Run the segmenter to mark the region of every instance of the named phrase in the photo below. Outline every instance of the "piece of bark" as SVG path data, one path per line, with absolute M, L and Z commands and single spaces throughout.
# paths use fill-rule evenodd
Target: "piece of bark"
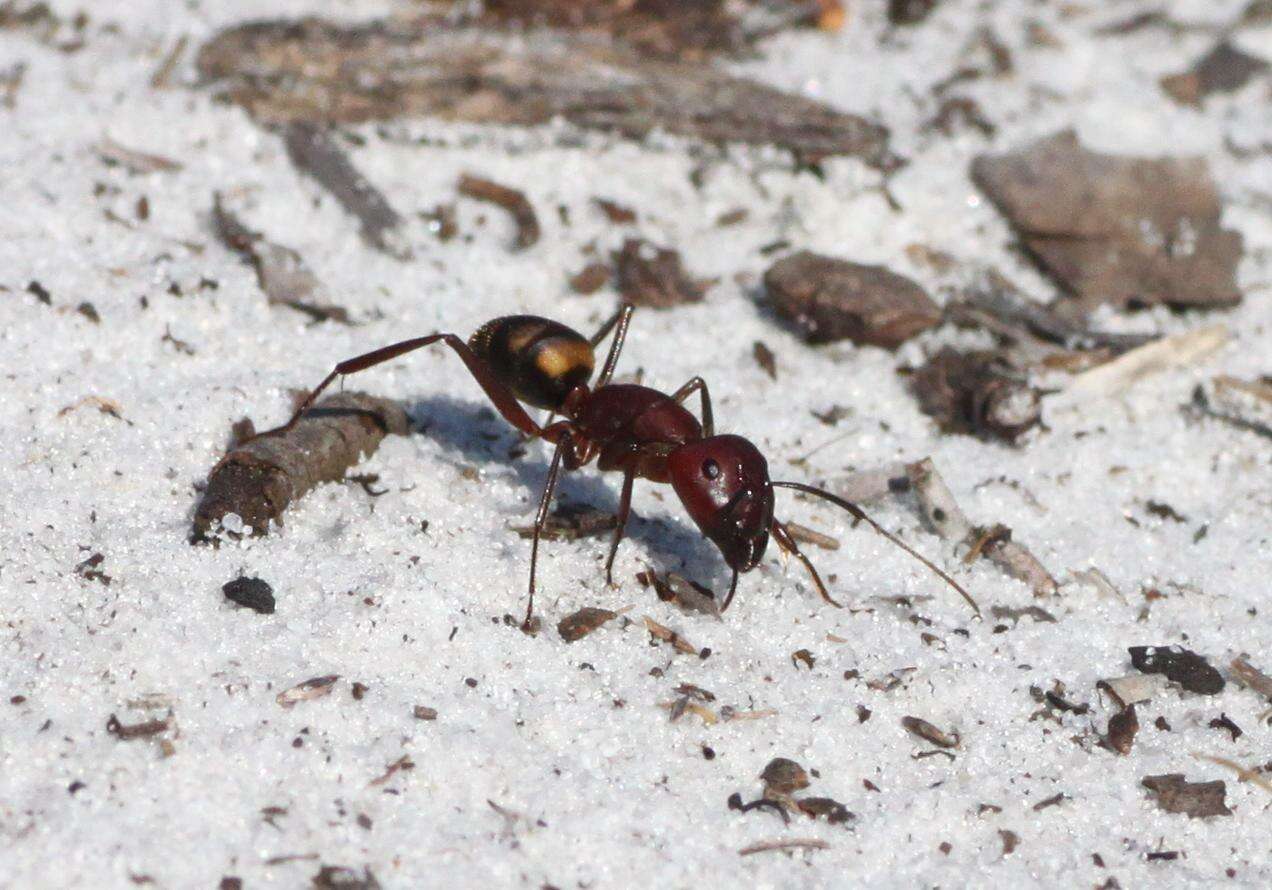
M 816 819 L 824 817 L 829 824 L 841 824 L 856 818 L 855 814 L 848 810 L 844 804 L 831 798 L 823 797 L 805 797 L 796 801 L 799 810 L 811 818 Z
M 1011 576 L 1026 583 L 1037 597 L 1053 596 L 1059 587 L 1054 578 L 1027 548 L 1011 538 L 1010 533 L 997 535 L 994 540 L 985 541 L 983 531 L 973 526 L 954 498 L 929 457 L 907 466 L 907 473 L 925 519 L 938 535 L 948 541 L 976 549 Z
M 778 145 L 808 158 L 844 155 L 857 157 L 880 169 L 892 169 L 900 162 L 887 148 L 887 130 L 862 118 L 701 65 L 646 59 L 620 46 L 606 46 L 584 36 L 547 30 L 514 36 L 476 27 L 457 27 L 440 19 L 388 20 L 349 26 L 311 18 L 252 22 L 222 31 L 200 49 L 197 65 L 204 81 L 222 81 L 227 95 L 262 123 L 285 124 L 297 121 L 351 123 L 422 115 L 467 122 L 536 126 L 560 117 L 579 127 L 612 131 L 637 140 L 657 131 L 708 141 Z
M 959 352 L 946 346 L 912 375 L 908 382 L 923 412 L 935 419 L 943 432 L 973 435 L 1015 443 L 1022 434 L 1039 423 L 1041 415 L 1041 392 L 1011 373 L 1001 353 L 994 351 Z
M 194 516 L 192 543 L 205 542 L 221 528 L 224 517 L 234 513 L 257 535 L 266 535 L 271 521 L 280 522 L 287 506 L 321 483 L 340 481 L 349 468 L 374 452 L 387 433 L 405 434 L 411 425 L 404 409 L 398 402 L 351 392 L 327 397 L 314 406 L 291 430 L 279 435 L 264 434 L 232 449 L 209 473 L 206 489 Z
M 1089 311 L 1104 302 L 1116 305 L 1165 303 L 1176 306 L 1225 307 L 1241 301 L 1234 274 L 1242 253 L 1242 235 L 1221 227 L 1222 208 L 1204 158 L 1135 158 L 1100 154 L 1083 149 L 1070 129 L 1008 154 L 978 156 L 972 164 L 972 178 L 1013 225 L 1034 260 Z
M 1187 782 L 1183 774 L 1165 774 L 1143 777 L 1141 784 L 1153 792 L 1158 807 L 1168 813 L 1185 814 L 1192 818 L 1233 815 L 1226 805 L 1226 784 L 1221 780 L 1197 783 Z
M 506 210 L 512 216 L 517 232 L 514 244 L 516 250 L 523 250 L 535 244 L 539 240 L 541 232 L 537 216 L 533 207 L 523 192 L 480 177 L 464 174 L 459 181 L 458 190 L 461 194 L 474 199 L 494 204 Z
M 284 139 L 289 157 L 298 169 L 312 178 L 333 196 L 342 207 L 359 221 L 363 238 L 370 246 L 400 260 L 409 259 L 412 254 L 401 228 L 402 219 L 379 190 L 356 169 L 342 148 L 335 143 L 326 127 L 307 121 L 295 121 L 284 128 Z
M 1243 52 L 1224 39 L 1198 60 L 1186 71 L 1161 78 L 1160 86 L 1179 103 L 1199 107 L 1204 99 L 1216 93 L 1231 93 L 1241 88 L 1253 78 L 1267 70 L 1269 66 L 1267 61 Z
M 798 763 L 787 758 L 779 757 L 770 761 L 763 770 L 760 776 L 761 781 L 765 784 L 766 796 L 771 796 L 769 792 L 778 795 L 788 795 L 794 792 L 808 787 L 810 783 L 808 776 L 804 768 Z
M 1272 701 L 1272 678 L 1249 663 L 1249 656 L 1243 654 L 1231 661 L 1230 670 L 1232 675 L 1240 684 L 1261 694 L 1270 701 Z
M 819 25 L 825 3 L 794 0 L 737 3 L 724 0 L 487 0 L 481 20 L 527 27 L 541 26 L 586 31 L 626 44 L 639 54 L 684 60 L 698 60 L 716 53 L 737 53 L 759 38 L 786 27 Z
M 795 325 L 807 342 L 817 344 L 849 339 L 858 344 L 868 344 L 893 349 L 912 337 L 937 325 L 941 319 L 941 311 L 918 284 L 881 266 L 863 265 L 803 251 L 777 261 L 765 272 L 764 281 L 769 300 L 778 314 Z
M 1129 648 L 1133 666 L 1139 671 L 1149 674 L 1161 674 L 1189 691 L 1205 695 L 1214 695 L 1222 692 L 1225 682 L 1221 674 L 1201 656 L 1189 650 L 1176 646 L 1167 647 L 1137 646 Z
M 951 734 L 945 732 L 926 720 L 911 716 L 902 717 L 902 725 L 910 733 L 931 743 L 939 748 L 945 749 L 957 747 L 960 739 L 957 733 Z
M 226 246 L 240 254 L 254 266 L 260 286 L 271 305 L 281 305 L 306 314 L 316 322 L 329 320 L 345 324 L 352 323 L 348 311 L 343 307 L 321 301 L 323 286 L 298 252 L 290 248 L 270 242 L 260 233 L 250 229 L 226 208 L 220 194 L 215 192 L 212 217 L 217 235 Z
M 686 303 L 700 302 L 712 282 L 697 280 L 688 275 L 677 251 L 659 247 L 641 239 L 626 239 L 621 250 L 613 254 L 619 291 L 627 302 L 640 306 L 663 309 Z

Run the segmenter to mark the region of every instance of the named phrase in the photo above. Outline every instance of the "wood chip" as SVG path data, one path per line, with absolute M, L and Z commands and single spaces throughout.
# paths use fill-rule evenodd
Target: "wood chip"
M 1031 256 L 1088 310 L 1106 301 L 1115 305 L 1165 303 L 1173 305 L 1217 307 L 1235 305 L 1242 298 L 1236 284 L 1236 266 L 1242 255 L 1242 234 L 1221 226 L 1222 206 L 1204 160 L 1196 158 L 1149 159 L 1104 155 L 1083 149 L 1070 129 L 1005 155 L 978 157 L 972 165 L 972 178 L 1015 226 Z
M 334 690 L 336 682 L 340 679 L 340 675 L 327 675 L 309 679 L 279 693 L 276 697 L 276 701 L 280 706 L 289 709 L 302 701 L 308 701 L 327 696 Z
M 856 343 L 874 345 L 892 349 L 914 336 L 937 325 L 941 319 L 940 310 L 917 283 L 879 266 L 863 265 L 803 251 L 777 261 L 765 272 L 764 281 L 769 301 L 778 314 L 793 324 L 808 343 L 819 344 L 848 339 Z
M 1129 754 L 1139 727 L 1134 704 L 1127 706 L 1121 711 L 1110 718 L 1106 737 L 1107 743 L 1111 749 L 1122 755 Z
M 980 351 L 961 353 L 949 347 L 944 347 L 911 375 L 908 385 L 917 398 L 922 411 L 935 420 L 943 432 L 974 435 L 1013 443 L 1028 430 L 1037 425 L 1041 418 L 1041 393 L 1012 371 L 1004 354 L 998 351 Z
M 798 809 L 806 815 L 814 819 L 823 818 L 830 824 L 842 824 L 856 818 L 855 814 L 848 810 L 844 804 L 831 798 L 823 797 L 805 797 L 796 801 Z
M 775 356 L 766 344 L 758 340 L 753 343 L 752 353 L 756 362 L 772 380 L 777 380 L 777 369 Z
M 1183 774 L 1166 774 L 1143 777 L 1141 784 L 1153 792 L 1158 807 L 1168 813 L 1185 814 L 1192 818 L 1233 815 L 1225 803 L 1226 787 L 1224 781 L 1215 781 L 1196 783 L 1187 782 Z
M 345 26 L 315 18 L 251 22 L 222 31 L 200 49 L 197 66 L 206 84 L 219 82 L 231 100 L 245 107 L 260 122 L 277 124 L 316 120 L 333 124 L 429 115 L 468 122 L 539 126 L 559 117 L 579 127 L 606 130 L 640 141 L 656 130 L 711 142 L 774 144 L 810 158 L 850 154 L 884 170 L 897 166 L 884 128 L 801 96 L 784 93 L 709 66 L 649 59 L 617 45 L 605 45 L 588 36 L 542 30 L 531 39 L 488 28 L 458 26 L 441 18 L 424 16 L 409 20 L 377 21 Z
M 466 174 L 461 177 L 458 186 L 459 193 L 467 197 L 496 205 L 504 209 L 512 216 L 516 229 L 514 249 L 523 250 L 538 242 L 541 232 L 537 215 L 533 207 L 523 192 L 486 179 Z
M 609 282 L 611 275 L 610 267 L 606 263 L 595 262 L 587 265 L 569 279 L 569 285 L 574 292 L 581 295 L 590 295 L 601 289 Z
M 1246 687 L 1258 692 L 1272 702 L 1272 678 L 1249 663 L 1249 656 L 1243 654 L 1234 659 L 1230 664 L 1230 670 L 1233 678 Z
M 675 250 L 658 247 L 641 239 L 626 239 L 621 250 L 613 255 L 615 264 L 618 289 L 626 301 L 641 306 L 659 309 L 670 308 L 680 304 L 700 302 L 711 283 L 690 277 L 682 265 L 680 254 Z
M 1225 682 L 1221 674 L 1200 655 L 1178 646 L 1166 647 L 1136 646 L 1129 649 L 1133 666 L 1143 673 L 1164 675 L 1171 681 L 1177 683 L 1187 690 L 1205 695 L 1214 695 L 1222 692 Z
M 127 725 L 121 723 L 112 712 L 107 721 L 106 730 L 121 741 L 127 741 L 152 737 L 166 731 L 170 725 L 170 718 L 144 721 L 140 723 Z
M 788 795 L 794 792 L 808 787 L 810 783 L 807 773 L 800 764 L 788 758 L 778 757 L 769 762 L 760 775 L 760 779 L 765 785 L 766 798 L 775 795 Z

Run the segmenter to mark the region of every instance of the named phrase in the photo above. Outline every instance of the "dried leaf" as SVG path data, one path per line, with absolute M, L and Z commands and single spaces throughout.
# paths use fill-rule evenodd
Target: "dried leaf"
M 1129 648 L 1133 666 L 1139 671 L 1149 674 L 1159 674 L 1193 692 L 1206 695 L 1215 695 L 1222 691 L 1225 685 L 1222 675 L 1207 662 L 1205 658 L 1181 647 L 1154 647 L 1138 646 Z
M 558 631 L 562 639 L 569 643 L 579 640 L 593 632 L 609 621 L 617 617 L 618 613 L 603 608 L 585 607 L 561 619 L 558 625 Z
M 639 306 L 664 309 L 685 303 L 700 302 L 711 282 L 693 279 L 685 272 L 678 251 L 658 247 L 640 239 L 626 239 L 620 252 L 614 254 L 618 287 L 625 300 Z
M 1261 74 L 1269 68 L 1268 62 L 1243 52 L 1224 39 L 1198 60 L 1187 71 L 1163 77 L 1160 82 L 1163 89 L 1181 104 L 1199 107 L 1204 99 L 1216 93 L 1229 93 L 1237 91 L 1257 75 Z
M 1127 706 L 1121 711 L 1110 718 L 1106 739 L 1110 747 L 1118 753 L 1124 755 L 1129 754 L 1139 727 L 1134 704 Z
M 960 740 L 957 734 L 948 734 L 926 720 L 911 716 L 902 717 L 902 726 L 911 733 L 941 748 L 947 749 L 956 747 Z
M 311 700 L 327 696 L 334 690 L 335 683 L 340 679 L 340 675 L 328 675 L 308 679 L 276 695 L 276 702 L 281 706 L 288 709 L 294 707 L 298 702 Z
M 772 760 L 768 763 L 760 775 L 760 779 L 766 785 L 766 796 L 770 793 L 781 795 L 788 795 L 794 792 L 808 787 L 810 783 L 807 773 L 801 765 L 791 759 L 779 757 Z
M 1039 423 L 1041 416 L 1041 393 L 1011 372 L 1003 353 L 992 351 L 961 353 L 949 347 L 945 347 L 912 375 L 909 384 L 924 413 L 934 418 L 943 432 L 976 435 L 1014 443 L 1023 433 Z
M 1233 815 L 1225 803 L 1226 786 L 1223 781 L 1192 783 L 1186 781 L 1184 774 L 1165 774 L 1144 777 L 1141 784 L 1153 791 L 1158 807 L 1169 813 L 1185 814 L 1192 818 Z

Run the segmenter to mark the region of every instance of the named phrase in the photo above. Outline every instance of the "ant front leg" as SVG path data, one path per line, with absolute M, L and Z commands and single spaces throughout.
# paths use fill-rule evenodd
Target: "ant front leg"
M 814 565 L 800 549 L 798 545 L 784 525 L 774 519 L 770 528 L 773 538 L 783 550 L 796 557 L 803 565 L 810 575 L 820 595 L 827 603 L 838 608 L 843 607 L 831 597 Z
M 615 315 L 605 322 L 592 338 L 590 342 L 594 349 L 617 327 L 610 349 L 595 386 L 599 388 L 609 384 L 614 372 L 619 355 L 624 345 L 634 306 L 629 303 L 622 303 Z
M 335 379 L 365 370 L 439 341 L 443 342 L 456 352 L 497 410 L 509 423 L 528 436 L 538 436 L 543 430 L 525 411 L 507 386 L 501 382 L 490 367 L 472 351 L 463 340 L 453 334 L 441 333 L 398 342 L 341 362 L 324 379 L 304 400 L 287 423 L 259 435 L 275 435 L 284 433 L 291 429 L 312 406 L 318 397 Z
M 708 438 L 715 436 L 712 406 L 707 385 L 701 377 L 695 376 L 678 389 L 671 397 L 676 403 L 682 403 L 695 391 L 700 392 L 703 435 Z

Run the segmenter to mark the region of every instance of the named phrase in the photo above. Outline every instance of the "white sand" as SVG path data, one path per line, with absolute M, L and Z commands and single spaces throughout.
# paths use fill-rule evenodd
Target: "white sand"
M 29 65 L 14 111 L 0 109 L 0 420 L 8 456 L 0 470 L 0 886 L 209 887 L 234 874 L 248 887 L 305 885 L 323 864 L 369 867 L 385 887 L 992 886 L 1269 886 L 1268 793 L 1193 755 L 1200 751 L 1255 765 L 1272 760 L 1265 701 L 1233 684 L 1212 699 L 1168 690 L 1139 709 L 1140 733 L 1129 757 L 1092 747 L 1111 713 L 1093 685 L 1131 670 L 1126 645 L 1184 643 L 1223 667 L 1240 651 L 1272 670 L 1269 442 L 1180 412 L 1198 380 L 1271 373 L 1272 115 L 1266 81 L 1195 111 L 1176 107 L 1155 84 L 1206 49 L 1212 37 L 1150 29 L 1125 38 L 1092 38 L 1094 27 L 1148 7 L 1132 2 L 1061 19 L 1051 5 L 1006 1 L 987 19 L 975 3 L 946 0 L 930 21 L 880 48 L 881 4 L 857 2 L 843 34 L 785 34 L 739 70 L 883 120 L 912 164 L 891 185 L 905 212 L 890 211 L 859 162 L 830 161 L 825 181 L 792 173 L 780 152 L 691 150 L 668 139 L 646 146 L 551 127 L 529 133 L 394 122 L 387 132 L 433 139 L 427 148 L 382 138 L 372 126 L 352 158 L 406 217 L 416 260 L 403 264 L 365 248 L 354 223 L 289 163 L 278 139 L 202 91 L 148 87 L 159 58 L 182 33 L 195 45 L 262 6 L 247 0 L 186 3 L 91 4 L 87 48 L 68 56 L 16 32 L 0 32 L 0 66 Z M 289 512 L 282 533 L 216 549 L 186 544 L 196 493 L 238 417 L 281 421 L 292 389 L 314 385 L 335 361 L 414 332 L 469 331 L 495 315 L 533 311 L 588 330 L 613 309 L 613 293 L 577 298 L 565 286 L 591 242 L 612 250 L 624 236 L 589 201 L 598 194 L 636 207 L 643 236 L 681 248 L 694 273 L 722 278 L 702 305 L 637 315 L 621 368 L 669 390 L 696 373 L 710 380 L 722 428 L 754 438 L 780 477 L 813 482 L 892 460 L 931 456 L 974 521 L 1007 523 L 1058 577 L 1097 566 L 1121 595 L 1070 582 L 1047 607 L 1059 623 L 973 621 L 957 596 L 898 551 L 830 509 L 779 496 L 780 513 L 841 537 L 842 549 L 811 554 L 853 611 L 825 608 L 800 571 L 769 553 L 722 622 L 677 612 L 633 580 L 646 561 L 723 587 L 726 570 L 667 490 L 640 484 L 614 591 L 602 583 L 606 539 L 547 544 L 541 563 L 543 635 L 529 639 L 500 620 L 522 608 L 529 546 L 506 527 L 527 522 L 547 465 L 542 446 L 509 461 L 513 438 L 452 355 L 438 349 L 365 374 L 349 385 L 408 400 L 429 433 L 389 440 L 365 466 L 389 492 L 374 501 L 356 485 L 322 487 Z M 1070 124 L 1101 151 L 1205 154 L 1246 247 L 1243 306 L 1227 313 L 1148 312 L 1110 325 L 1171 333 L 1222 320 L 1235 336 L 1215 358 L 1059 416 L 1018 450 L 937 434 L 894 371 L 944 341 L 977 341 L 945 331 L 901 349 L 807 348 L 754 303 L 764 244 L 777 240 L 895 269 L 936 285 L 902 253 L 911 241 L 998 266 L 1042 297 L 1050 287 L 1009 251 L 1010 230 L 966 178 L 976 152 L 1011 148 Z M 250 268 L 216 242 L 207 223 L 213 189 L 239 194 L 247 223 L 301 252 L 362 326 L 317 325 L 265 302 Z M 957 68 L 959 50 L 985 20 L 1015 52 L 1016 76 L 966 85 L 1000 129 L 994 140 L 922 136 L 929 86 Z M 533 250 L 511 255 L 503 212 L 462 201 L 461 238 L 441 245 L 415 215 L 451 198 L 463 170 L 523 188 L 539 210 L 545 236 Z M 858 815 L 849 828 L 726 809 L 729 794 L 758 797 L 760 769 L 779 754 L 820 772 L 808 793 L 835 797 Z M 1030 605 L 1030 592 L 985 562 L 966 569 L 900 499 L 874 507 L 875 515 L 960 577 L 985 605 Z M 1167 771 L 1226 782 L 1233 816 L 1202 821 L 1158 811 L 1139 779 Z M 715 692 L 718 706 L 776 710 L 774 717 L 709 725 L 659 709 L 685 681 Z M 184 170 L 138 176 L 104 165 L 92 147 L 103 137 L 182 161 Z M 633 606 L 629 618 L 567 646 L 552 625 L 582 605 Z M 242 571 L 274 585 L 279 610 L 268 617 L 228 605 L 219 588 Z M 128 725 L 166 712 L 138 707 L 146 695 L 170 702 L 175 728 L 152 740 L 120 741 L 104 729 L 112 712 Z M 907 714 L 961 733 L 956 759 L 912 757 L 927 748 L 900 727 Z M 409 4 L 286 0 L 274 12 L 362 19 Z M 1093 713 L 1046 721 L 1027 690 L 1059 680 Z M 564 484 L 567 498 L 613 508 L 616 482 L 588 468 Z M 649 644 L 645 614 L 712 650 L 705 661 Z M 279 691 L 324 673 L 343 677 L 330 697 L 281 709 Z M 821 837 L 829 850 L 738 856 L 758 840 Z M 1187 21 L 1227 23 L 1242 3 L 1172 3 Z M 1044 21 L 1065 48 L 1026 48 L 1024 21 Z M 780 379 L 772 383 L 750 357 L 757 338 L 776 352 Z M 99 551 L 110 586 L 76 576 L 74 566 Z M 1272 31 L 1243 33 L 1245 48 L 1272 59 Z M 1206 724 L 1223 711 L 1247 732 L 1237 742 Z M 911 666 L 903 686 L 881 693 L 865 682 Z M 104 218 L 107 207 L 128 221 L 145 194 L 151 218 L 127 227 Z M 852 412 L 832 430 L 810 416 L 837 403 Z M 1167 501 L 1187 522 L 1151 516 L 1147 500 Z M 716 216 L 740 205 L 750 220 L 719 230 Z M 122 420 L 81 404 L 89 396 L 117 402 Z M 415 767 L 370 784 L 404 755 Z M 51 308 L 25 291 L 33 279 L 50 291 Z M 73 311 L 84 300 L 100 312 L 100 326 Z M 1004 858 L 1001 830 L 1017 833 L 1020 846 Z M 415 704 L 437 708 L 435 723 L 412 718 Z M 912 611 L 876 598 L 924 597 Z M 800 648 L 816 655 L 812 671 L 791 662 Z M 1145 861 L 1152 850 L 1180 850 L 1176 861 Z M 1070 799 L 1035 813 L 1032 806 L 1061 792 Z M 802 466 L 787 462 L 838 436 Z M 688 178 L 708 158 L 701 192 Z M 193 81 L 188 52 L 176 80 Z M 1223 145 L 1258 150 L 1240 160 Z

